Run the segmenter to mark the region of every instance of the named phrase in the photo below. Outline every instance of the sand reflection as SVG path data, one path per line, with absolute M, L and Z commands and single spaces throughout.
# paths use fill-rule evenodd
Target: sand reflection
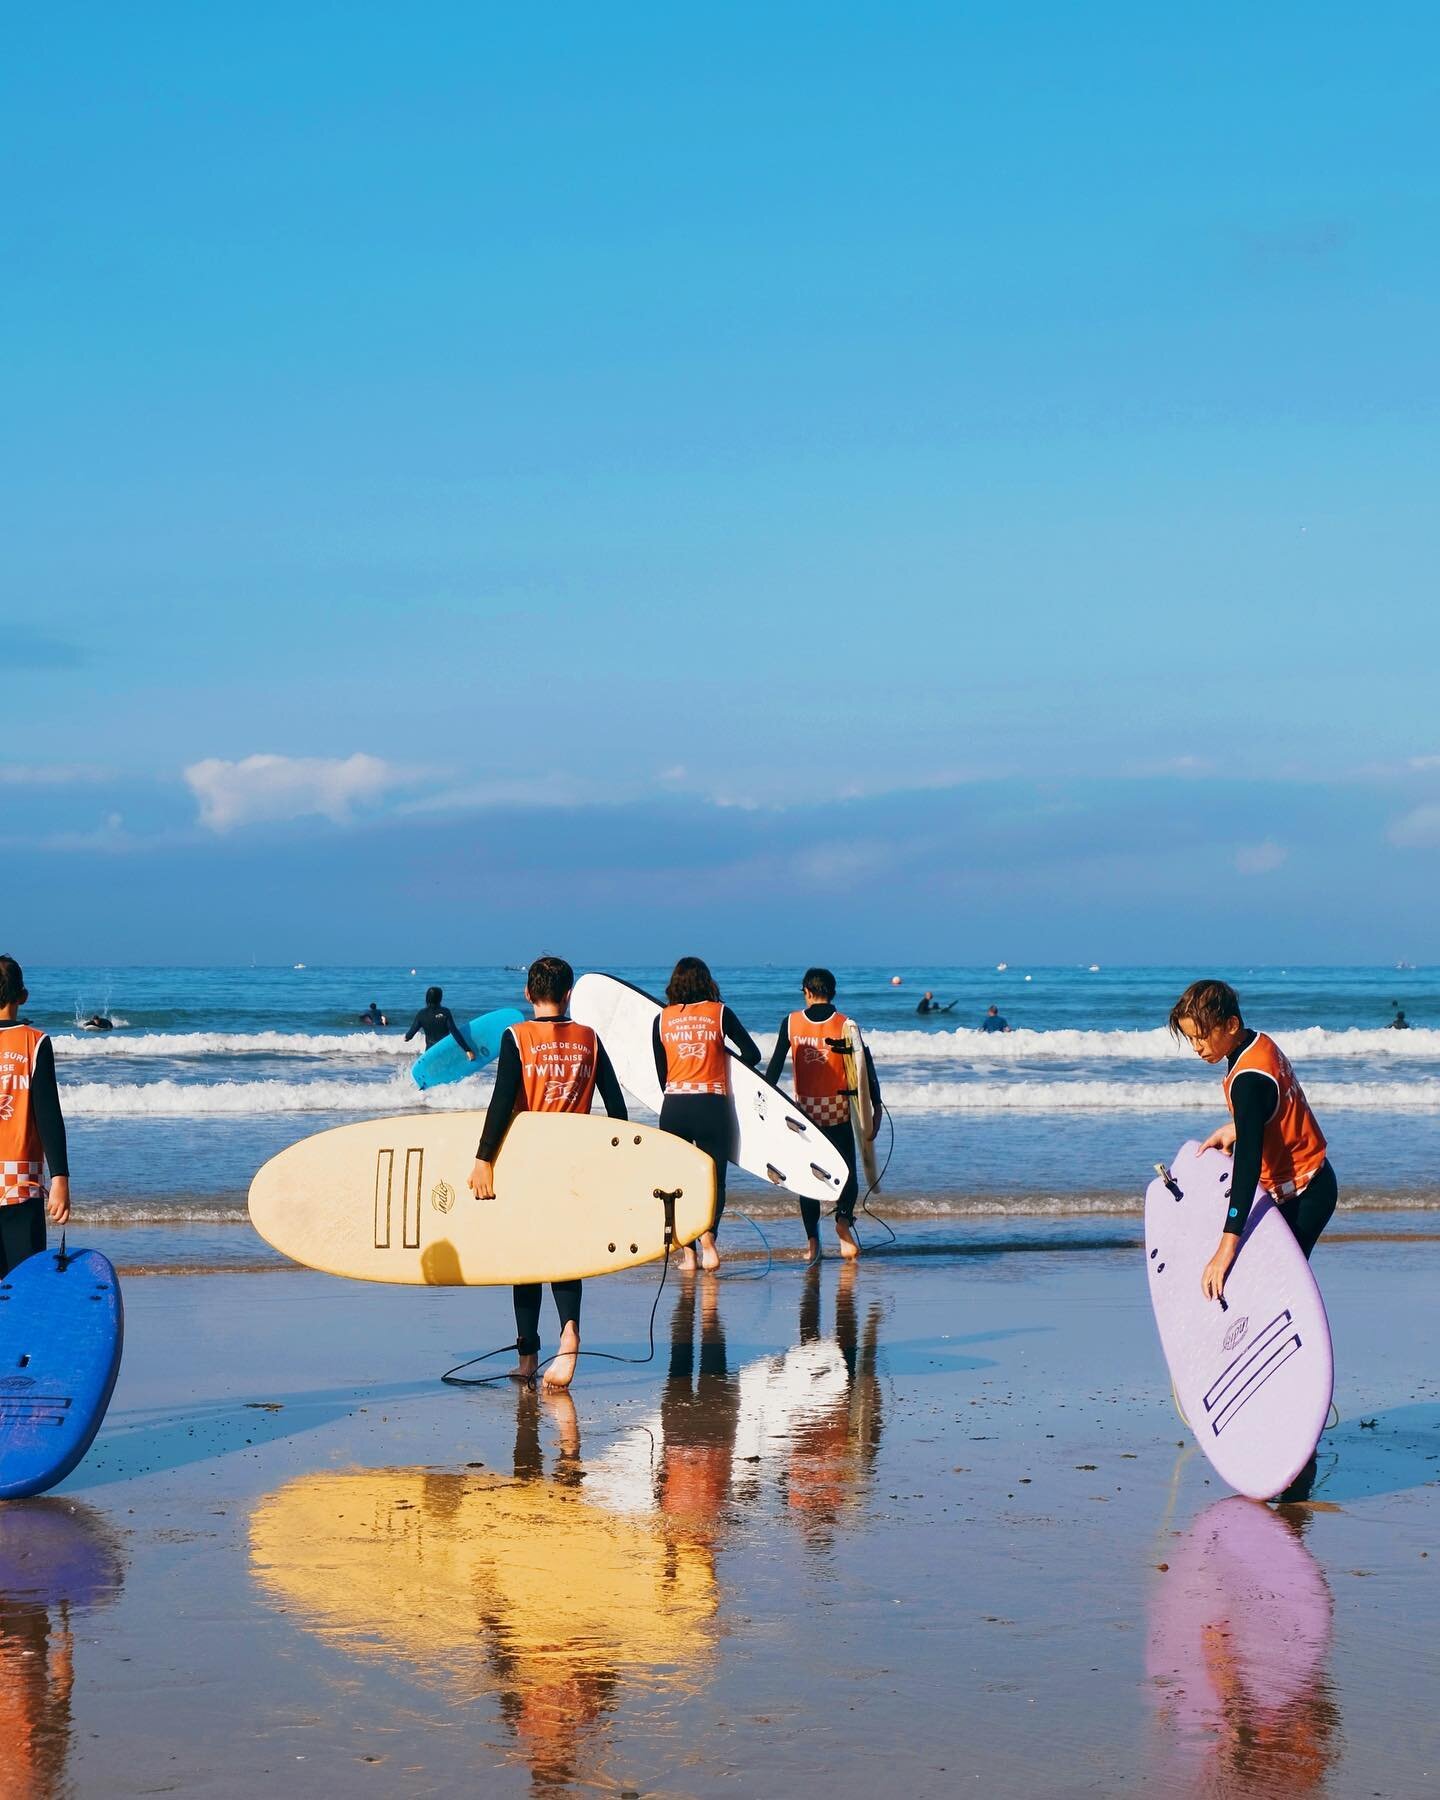
M 568 1397 L 549 1399 L 519 1392 L 513 1478 L 411 1468 L 308 1475 L 289 1483 L 257 1505 L 249 1530 L 254 1578 L 273 1600 L 297 1613 L 305 1627 L 360 1660 L 405 1662 L 418 1678 L 466 1698 L 492 1695 L 540 1793 L 600 1778 L 606 1751 L 605 1721 L 625 1699 L 663 1704 L 694 1690 L 709 1656 L 716 1601 L 711 1561 L 682 1554 L 652 1522 L 625 1517 L 586 1492 L 577 1414 Z
M 71 1746 L 74 1661 L 72 1615 L 114 1599 L 122 1584 L 124 1564 L 119 1542 L 104 1518 L 83 1505 L 57 1500 L 6 1503 L 0 1510 L 0 1747 L 0 1794 L 7 1800 L 40 1800 L 66 1790 L 65 1769 Z
M 1168 1569 L 1156 1573 L 1151 1596 L 1147 1671 L 1156 1700 L 1164 1792 L 1214 1796 L 1219 1800 L 1320 1792 L 1340 1748 L 1340 1718 L 1328 1669 L 1333 1627 L 1333 1601 L 1322 1570 L 1302 1540 L 1310 1516 L 1296 1509 L 1276 1509 L 1231 1497 L 1208 1508 L 1183 1535 L 1167 1542 Z

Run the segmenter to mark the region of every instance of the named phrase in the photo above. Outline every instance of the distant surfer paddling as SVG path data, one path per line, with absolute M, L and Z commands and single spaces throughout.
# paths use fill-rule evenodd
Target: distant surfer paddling
M 793 1056 L 795 1102 L 846 1160 L 848 1179 L 836 1203 L 835 1224 L 842 1258 L 858 1257 L 861 1248 L 854 1234 L 854 1215 L 859 1193 L 856 1140 L 850 1114 L 850 1076 L 846 1058 L 835 1046 L 843 1038 L 849 1019 L 834 1007 L 835 977 L 827 968 L 811 967 L 802 979 L 803 1010 L 791 1013 L 780 1024 L 776 1044 L 766 1074 L 775 1083 L 789 1058 Z M 807 1263 L 820 1258 L 819 1201 L 800 1198 L 798 1202 L 807 1238 Z M 864 1051 L 865 1077 L 873 1110 L 872 1140 L 879 1129 L 882 1113 L 881 1092 L 868 1046 Z
M 926 989 L 915 1009 L 916 1013 L 923 1016 L 935 1013 L 947 1013 L 952 1010 L 956 1003 L 955 1001 L 942 1005 L 935 1000 L 933 991 Z
M 1201 1277 L 1206 1298 L 1221 1299 L 1258 1187 L 1271 1194 L 1307 1259 L 1334 1212 L 1338 1197 L 1337 1179 L 1327 1156 L 1326 1139 L 1288 1060 L 1271 1038 L 1244 1025 L 1235 989 L 1217 979 L 1193 982 L 1170 1010 L 1169 1029 L 1209 1064 L 1225 1063 L 1224 1094 L 1232 1120 L 1213 1131 L 1200 1148 L 1220 1150 L 1234 1156 L 1230 1204 L 1220 1241 Z
M 427 1051 L 448 1037 L 454 1039 L 470 1061 L 476 1061 L 476 1052 L 463 1036 L 449 1008 L 443 1005 L 443 989 L 437 985 L 426 989 L 424 1008 L 417 1012 L 402 1041 L 409 1043 L 417 1033 L 423 1034 Z
M 0 1278 L 47 1245 L 46 1221 L 63 1226 L 71 1216 L 66 1134 L 57 1085 L 52 1042 L 45 1032 L 18 1017 L 19 1010 L 29 999 L 20 965 L 10 956 L 0 956 Z M 42 1175 L 47 1165 L 51 1178 L 48 1201 Z
M 709 1272 L 721 1265 L 716 1240 L 725 1205 L 725 1178 L 732 1149 L 733 1121 L 730 1099 L 728 1037 L 747 1066 L 758 1067 L 762 1053 L 736 1015 L 725 1003 L 707 965 L 697 957 L 682 957 L 676 964 L 666 990 L 667 1002 L 655 1019 L 652 1034 L 653 1061 L 663 1094 L 659 1127 L 703 1149 L 714 1161 L 716 1173 L 716 1204 L 713 1228 L 699 1238 L 700 1265 Z M 679 1266 L 684 1273 L 694 1273 L 697 1258 L 693 1246 L 683 1247 Z
M 620 1085 L 596 1031 L 568 1019 L 568 1005 L 575 978 L 571 964 L 558 957 L 543 956 L 530 965 L 525 994 L 535 1013 L 532 1020 L 506 1028 L 499 1053 L 494 1087 L 468 1186 L 480 1201 L 494 1198 L 494 1164 L 512 1120 L 521 1111 L 589 1113 L 597 1088 L 609 1117 L 624 1120 L 628 1115 Z M 567 1388 L 574 1377 L 580 1342 L 581 1279 L 575 1277 L 550 1284 L 561 1326 L 560 1349 L 544 1377 L 546 1387 Z M 518 1356 L 515 1379 L 533 1381 L 538 1369 L 542 1283 L 517 1284 L 513 1290 Z M 544 1195 L 536 1194 L 535 1204 L 544 1206 Z

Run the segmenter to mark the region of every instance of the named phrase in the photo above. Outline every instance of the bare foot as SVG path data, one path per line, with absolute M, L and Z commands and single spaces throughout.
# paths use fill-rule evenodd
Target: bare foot
M 693 1274 L 698 1266 L 694 1250 L 692 1246 L 687 1245 L 680 1248 L 678 1267 L 680 1274 Z
M 804 1266 L 815 1266 L 821 1261 L 821 1246 L 818 1238 L 809 1238 L 803 1260 Z
M 560 1349 L 544 1374 L 543 1383 L 546 1389 L 567 1389 L 574 1377 L 576 1366 L 576 1356 L 580 1343 L 578 1331 L 574 1325 L 568 1323 L 562 1331 Z
M 700 1237 L 701 1257 L 701 1267 L 708 1272 L 713 1272 L 720 1267 L 721 1260 L 713 1233 L 707 1232 Z
M 840 1242 L 840 1252 L 842 1259 L 851 1260 L 859 1257 L 861 1248 L 854 1235 L 852 1222 L 838 1217 L 835 1222 L 837 1236 Z
M 516 1367 L 510 1373 L 511 1380 L 521 1383 L 534 1384 L 538 1368 L 538 1353 L 519 1354 Z

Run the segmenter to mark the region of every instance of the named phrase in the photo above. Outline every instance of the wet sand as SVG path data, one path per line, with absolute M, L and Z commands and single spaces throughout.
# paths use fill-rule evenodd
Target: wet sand
M 86 1462 L 53 1498 L 0 1510 L 0 1701 L 15 1793 L 537 1794 L 587 1792 L 652 1796 L 1278 1794 L 1419 1796 L 1440 1787 L 1435 1698 L 1440 1688 L 1440 1389 L 1435 1298 L 1440 1249 L 1435 1241 L 1323 1245 L 1316 1261 L 1337 1340 L 1339 1426 L 1325 1438 L 1313 1503 L 1272 1511 L 1226 1497 L 1175 1416 L 1133 1250 L 869 1257 L 855 1270 L 737 1267 L 733 1278 L 666 1284 L 652 1365 L 583 1362 L 571 1404 L 516 1390 L 442 1388 L 439 1371 L 509 1335 L 508 1295 L 360 1287 L 305 1273 L 259 1282 L 230 1273 L 128 1280 L 126 1360 L 107 1426 Z M 586 1348 L 643 1353 L 654 1273 L 586 1285 Z

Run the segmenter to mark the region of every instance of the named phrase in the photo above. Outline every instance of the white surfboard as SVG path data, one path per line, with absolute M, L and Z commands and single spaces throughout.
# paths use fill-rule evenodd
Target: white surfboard
M 1325 1427 L 1333 1392 L 1333 1355 L 1326 1313 L 1314 1276 L 1291 1230 L 1267 1194 L 1257 1194 L 1220 1303 L 1201 1294 L 1201 1274 L 1219 1242 L 1230 1198 L 1232 1158 L 1189 1141 L 1145 1192 L 1145 1235 L 1149 1287 L 1161 1341 L 1183 1414 L 1210 1462 L 1231 1487 L 1253 1499 L 1271 1499 L 1291 1484 L 1308 1462 Z
M 849 1176 L 842 1156 L 787 1096 L 731 1053 L 729 1068 L 735 1127 L 730 1159 L 736 1166 L 804 1198 L 825 1202 L 837 1199 Z M 664 1096 L 654 1066 L 652 1031 L 661 1003 L 639 989 L 608 975 L 587 972 L 578 979 L 571 997 L 571 1017 L 596 1029 L 622 1085 L 643 1104 L 658 1113 Z
M 281 1253 L 312 1268 L 355 1279 L 415 1285 L 493 1285 L 601 1275 L 661 1257 L 671 1219 L 675 1244 L 690 1243 L 711 1225 L 714 1208 L 714 1167 L 703 1151 L 651 1127 L 593 1115 L 522 1112 L 511 1125 L 495 1163 L 495 1198 L 478 1201 L 467 1186 L 483 1124 L 483 1112 L 394 1116 L 321 1132 L 292 1145 L 261 1167 L 250 1188 L 249 1211 L 256 1230 Z

